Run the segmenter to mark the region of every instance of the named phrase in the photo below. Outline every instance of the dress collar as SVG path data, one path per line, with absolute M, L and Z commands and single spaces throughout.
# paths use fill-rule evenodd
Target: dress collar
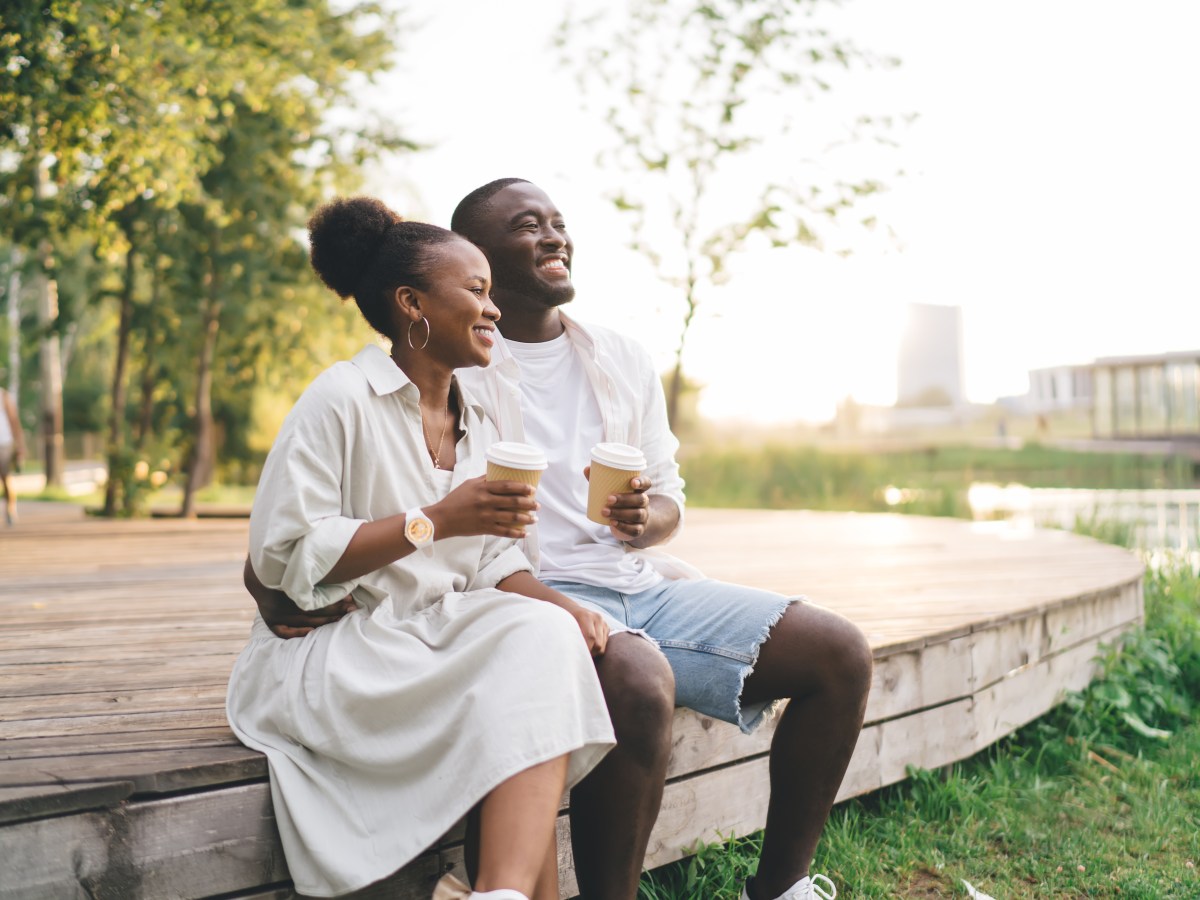
M 351 362 L 362 371 L 375 394 L 381 396 L 401 391 L 408 388 L 412 391 L 415 399 L 417 388 L 386 351 L 376 344 L 368 344 L 352 358 Z M 457 392 L 460 408 L 465 412 L 470 407 L 481 420 L 484 414 L 482 406 L 462 388 L 456 375 L 453 375 L 450 390 Z

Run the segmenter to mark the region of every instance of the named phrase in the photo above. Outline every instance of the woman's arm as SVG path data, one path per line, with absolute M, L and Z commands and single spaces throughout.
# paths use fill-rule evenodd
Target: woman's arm
M 488 535 L 518 539 L 525 536 L 525 526 L 535 523 L 537 505 L 533 498 L 534 487 L 517 482 L 489 482 L 481 476 L 464 482 L 439 501 L 422 509 L 434 525 L 434 541 L 457 536 Z M 334 584 L 349 581 L 382 568 L 411 554 L 415 549 L 405 536 L 406 514 L 400 514 L 362 524 L 356 531 L 342 555 L 321 581 Z
M 538 580 L 528 571 L 520 571 L 503 579 L 496 585 L 499 589 L 529 597 L 556 605 L 568 612 L 576 619 L 589 650 L 594 657 L 605 653 L 609 630 L 607 622 L 602 615 L 592 610 L 585 608 L 569 597 L 547 586 Z

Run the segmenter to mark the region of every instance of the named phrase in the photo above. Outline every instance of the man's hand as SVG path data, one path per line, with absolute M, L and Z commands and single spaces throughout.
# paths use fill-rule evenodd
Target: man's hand
M 633 479 L 630 484 L 632 491 L 624 493 L 609 495 L 601 512 L 602 516 L 611 520 L 610 531 L 617 540 L 623 542 L 632 542 L 643 536 L 650 521 L 651 506 L 648 492 L 653 482 L 643 475 Z M 584 469 L 584 476 L 590 479 L 590 465 Z
M 328 606 L 312 611 L 301 610 L 284 592 L 268 588 L 260 582 L 247 558 L 244 568 L 244 584 L 255 600 L 260 615 L 272 632 L 278 637 L 287 639 L 305 636 L 315 628 L 335 622 L 356 608 L 357 604 L 349 597 Z

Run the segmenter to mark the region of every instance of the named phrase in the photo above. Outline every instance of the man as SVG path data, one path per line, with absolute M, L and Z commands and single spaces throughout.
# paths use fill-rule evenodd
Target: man
M 618 745 L 571 794 L 572 841 L 578 883 L 585 899 L 633 900 L 645 852 L 660 805 L 671 745 L 672 707 L 679 704 L 752 730 L 776 700 L 790 700 L 778 721 L 770 758 L 771 795 L 762 854 L 756 876 L 744 887 L 744 900 L 807 900 L 836 894 L 828 878 L 813 886 L 809 865 L 861 729 L 871 671 L 871 652 L 859 630 L 832 612 L 771 593 L 702 579 L 684 580 L 669 557 L 641 552 L 674 536 L 683 521 L 683 487 L 674 458 L 678 443 L 668 428 L 661 385 L 645 351 L 622 335 L 577 324 L 559 309 L 575 296 L 570 271 L 574 249 L 562 216 L 544 192 L 523 179 L 501 179 L 469 193 L 455 210 L 451 227 L 478 245 L 492 265 L 493 301 L 503 314 L 490 366 L 458 374 L 496 423 L 503 439 L 527 441 L 546 450 L 551 463 L 538 487 L 539 523 L 526 545 L 543 581 L 606 614 L 617 628 L 597 666 Z M 634 444 L 644 451 L 649 465 L 630 492 L 608 498 L 609 527 L 593 525 L 585 516 L 589 448 L 600 440 Z M 316 618 L 307 618 L 256 591 L 264 617 L 279 635 L 297 634 L 341 614 L 341 607 Z

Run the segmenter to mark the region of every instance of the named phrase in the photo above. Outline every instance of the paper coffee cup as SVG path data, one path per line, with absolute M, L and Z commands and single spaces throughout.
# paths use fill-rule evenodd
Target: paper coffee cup
M 645 456 L 637 448 L 624 444 L 607 442 L 597 444 L 592 448 L 587 511 L 587 518 L 597 524 L 610 525 L 612 520 L 602 517 L 601 512 L 607 505 L 607 499 L 610 495 L 630 492 L 630 482 L 644 471 L 646 464 Z
M 531 445 L 517 442 L 498 442 L 491 445 L 486 452 L 487 465 L 486 481 L 515 481 L 537 487 L 542 473 L 548 466 L 545 455 L 541 450 Z

